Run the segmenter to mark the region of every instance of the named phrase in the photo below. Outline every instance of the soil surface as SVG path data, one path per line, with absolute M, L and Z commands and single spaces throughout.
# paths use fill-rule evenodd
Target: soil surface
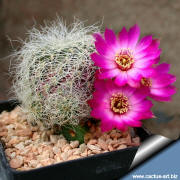
M 118 130 L 114 129 L 108 132 L 102 133 L 99 126 L 91 124 L 89 132 L 85 134 L 84 140 L 85 142 L 81 145 L 78 140 L 69 142 L 61 135 L 54 135 L 54 132 L 51 130 L 46 130 L 40 126 L 33 126 L 29 125 L 26 119 L 26 114 L 23 113 L 20 107 L 18 107 L 10 112 L 5 112 L 5 111 L 0 114 L 0 138 L 5 144 L 5 151 L 6 155 L 11 167 L 18 170 L 27 170 L 41 167 L 65 161 L 72 160 L 85 157 L 90 156 L 95 154 L 104 153 L 116 150 L 124 149 L 128 147 L 139 146 L 140 144 L 140 138 L 136 136 L 132 128 L 125 132 L 121 132 Z

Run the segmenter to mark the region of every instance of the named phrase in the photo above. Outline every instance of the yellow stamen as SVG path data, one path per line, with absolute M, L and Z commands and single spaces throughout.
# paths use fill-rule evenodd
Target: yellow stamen
M 126 52 L 124 55 L 121 51 L 121 53 L 116 55 L 115 57 L 115 61 L 117 64 L 120 70 L 121 68 L 122 71 L 126 71 L 129 70 L 132 66 L 134 62 L 134 61 L 131 55 L 129 55 L 131 54 Z
M 147 78 L 142 78 L 141 81 L 141 83 L 143 86 L 150 87 L 152 84 L 151 80 Z
M 127 97 L 122 95 L 123 94 L 116 94 L 117 95 L 113 95 L 111 98 L 111 103 L 110 101 L 111 109 L 112 111 L 119 114 L 123 114 L 127 112 L 129 108 L 128 99 Z

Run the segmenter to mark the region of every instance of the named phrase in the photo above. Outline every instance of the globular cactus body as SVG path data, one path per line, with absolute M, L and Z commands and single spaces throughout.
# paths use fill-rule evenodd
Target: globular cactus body
M 20 50 L 15 53 L 14 57 L 19 62 L 16 68 L 16 79 L 14 85 L 14 90 L 17 98 L 22 104 L 21 106 L 23 110 L 27 112 L 28 118 L 29 121 L 37 123 L 41 121 L 45 127 L 52 127 L 56 125 L 62 126 L 67 124 L 74 125 L 78 125 L 79 121 L 88 118 L 90 115 L 90 108 L 86 102 L 91 98 L 93 87 L 94 76 L 96 68 L 91 60 L 89 55 L 94 51 L 93 38 L 91 34 L 96 31 L 98 31 L 98 28 L 93 26 L 84 27 L 82 23 L 75 22 L 69 30 L 59 19 L 57 21 L 47 25 L 40 30 L 34 29 L 30 31 L 29 37 Z

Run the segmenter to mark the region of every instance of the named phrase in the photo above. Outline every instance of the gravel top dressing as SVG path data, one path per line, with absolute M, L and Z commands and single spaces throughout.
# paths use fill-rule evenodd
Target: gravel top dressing
M 93 124 L 90 129 L 90 132 L 85 135 L 85 143 L 81 144 L 77 141 L 73 141 L 69 142 L 61 135 L 55 135 L 52 130 L 46 130 L 37 126 L 31 126 L 27 123 L 26 116 L 21 110 L 20 107 L 16 107 L 13 111 L 9 112 L 5 112 L 5 111 L 0 114 L 0 140 L 4 143 L 5 147 L 5 152 L 8 159 L 11 167 L 18 170 L 27 170 L 42 167 L 61 162 L 89 156 L 96 154 L 117 150 L 140 145 L 140 138 L 135 135 L 132 131 L 132 129 L 126 132 L 121 132 L 118 130 L 114 129 L 106 133 L 102 133 L 99 126 Z

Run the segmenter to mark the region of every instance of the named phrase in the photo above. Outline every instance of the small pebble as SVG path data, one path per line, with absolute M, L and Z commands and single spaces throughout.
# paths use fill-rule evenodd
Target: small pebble
M 16 157 L 16 153 L 14 152 L 13 153 L 12 152 L 10 156 L 12 159 Z
M 89 142 L 87 144 L 93 145 L 97 143 L 97 140 L 96 139 L 93 139 L 89 140 Z
M 68 143 L 67 142 L 65 139 L 60 139 L 57 141 L 57 145 L 60 149 L 61 148 Z
M 86 144 L 82 143 L 84 144 L 81 144 L 79 148 L 81 153 L 83 153 L 86 149 L 87 148 Z
M 121 145 L 117 148 L 118 150 L 127 148 L 127 145 L 121 144 L 123 145 Z
M 73 155 L 69 157 L 68 160 L 72 160 L 80 158 L 82 156 L 75 155 Z
M 15 145 L 15 149 L 16 148 L 20 150 L 23 150 L 24 148 L 24 143 L 22 142 L 18 143 L 20 144 Z
M 59 148 L 55 146 L 52 148 L 54 154 L 58 154 L 60 152 L 60 148 Z
M 112 146 L 113 145 L 108 145 L 108 147 L 109 151 L 113 151 L 114 150 Z
M 106 150 L 108 150 L 108 146 L 104 140 L 100 139 L 98 141 L 99 146 L 100 144 L 101 149 Z
M 17 169 L 15 168 L 20 168 L 23 164 L 23 159 L 17 158 L 15 158 L 10 161 L 10 165 L 11 167 Z
M 79 145 L 79 141 L 75 140 L 77 141 L 72 141 L 70 144 L 71 147 L 73 148 L 77 148 Z
M 63 152 L 61 155 L 62 158 L 65 162 L 68 158 L 68 153 L 67 152 Z
M 57 136 L 55 135 L 50 135 L 50 141 L 54 144 L 56 144 L 58 140 Z

